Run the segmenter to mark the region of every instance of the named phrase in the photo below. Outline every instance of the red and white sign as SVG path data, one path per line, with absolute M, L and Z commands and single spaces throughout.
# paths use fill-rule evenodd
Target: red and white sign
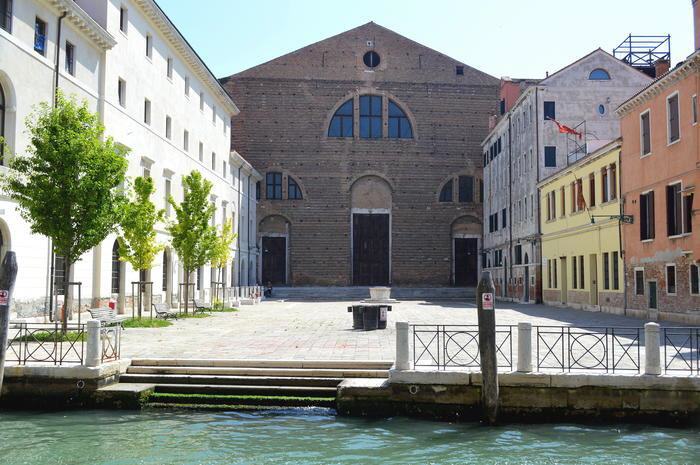
M 493 293 L 483 293 L 482 296 L 482 306 L 483 310 L 493 310 L 494 308 L 494 298 Z
M 5 306 L 9 305 L 9 291 L 5 290 L 0 290 L 0 305 L 5 305 Z

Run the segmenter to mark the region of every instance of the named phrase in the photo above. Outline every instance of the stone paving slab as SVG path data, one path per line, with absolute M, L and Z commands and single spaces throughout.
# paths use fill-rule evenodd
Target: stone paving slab
M 244 306 L 236 313 L 214 313 L 210 318 L 177 320 L 168 328 L 132 328 L 124 331 L 121 345 L 122 356 L 132 358 L 252 359 L 263 360 L 393 360 L 395 353 L 395 321 L 407 321 L 412 324 L 477 325 L 476 307 L 473 303 L 454 301 L 405 301 L 393 305 L 387 329 L 368 332 L 352 330 L 352 316 L 346 308 L 356 302 L 310 302 L 267 300 L 255 306 Z M 499 303 L 496 312 L 496 325 L 515 325 L 519 322 L 529 322 L 535 325 L 570 325 L 576 327 L 596 326 L 619 327 L 642 327 L 645 321 L 629 317 L 538 305 L 524 305 L 509 303 Z M 513 340 L 514 362 L 517 344 Z

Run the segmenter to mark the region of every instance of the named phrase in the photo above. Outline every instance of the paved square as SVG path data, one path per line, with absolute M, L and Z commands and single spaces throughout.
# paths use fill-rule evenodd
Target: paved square
M 155 357 L 174 358 L 353 360 L 393 360 L 395 352 L 395 321 L 407 321 L 413 324 L 477 324 L 476 304 L 456 301 L 404 301 L 393 305 L 387 329 L 367 332 L 352 330 L 352 315 L 347 312 L 347 307 L 357 302 L 282 301 L 268 300 L 254 306 L 243 306 L 237 313 L 215 313 L 210 318 L 178 320 L 171 327 L 154 329 L 128 329 L 123 332 L 122 355 L 131 358 Z M 496 325 L 513 325 L 526 321 L 536 325 L 570 325 L 576 327 L 588 326 L 643 327 L 644 321 L 634 318 L 538 305 L 525 305 L 497 302 Z

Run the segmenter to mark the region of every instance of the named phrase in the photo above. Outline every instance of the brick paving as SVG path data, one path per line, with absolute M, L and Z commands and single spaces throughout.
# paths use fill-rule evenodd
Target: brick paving
M 407 321 L 413 324 L 475 325 L 477 320 L 475 304 L 455 301 L 434 302 L 418 301 L 405 301 L 393 305 L 393 311 L 389 313 L 388 329 L 368 332 L 351 330 L 352 318 L 346 307 L 354 302 L 284 301 L 269 300 L 254 306 L 243 306 L 238 313 L 215 313 L 210 318 L 178 320 L 171 327 L 154 329 L 127 329 L 122 335 L 122 356 L 133 358 L 152 357 L 175 358 L 353 360 L 393 360 L 395 351 L 395 321 Z M 526 320 L 534 325 L 570 325 L 576 327 L 594 326 L 621 327 L 642 327 L 645 321 L 629 317 L 536 305 L 523 305 L 508 303 L 498 303 L 497 325 L 515 325 Z M 515 353 L 516 343 L 514 339 L 513 348 Z

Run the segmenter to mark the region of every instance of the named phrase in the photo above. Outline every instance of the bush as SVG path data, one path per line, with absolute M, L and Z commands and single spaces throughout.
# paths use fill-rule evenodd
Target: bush
M 123 321 L 123 328 L 154 328 L 167 327 L 173 324 L 169 321 L 161 319 L 141 318 L 131 318 Z

